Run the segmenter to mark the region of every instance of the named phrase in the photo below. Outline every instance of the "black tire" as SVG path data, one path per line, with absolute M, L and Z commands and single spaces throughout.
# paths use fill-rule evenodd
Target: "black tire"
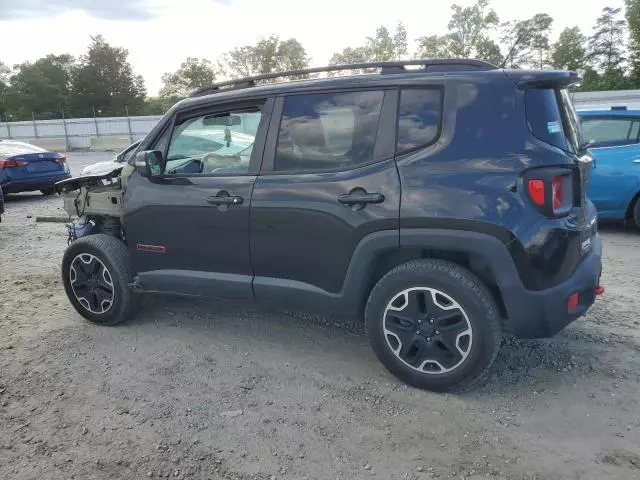
M 634 223 L 635 227 L 640 230 L 640 197 L 638 197 L 635 201 L 635 203 L 632 209 L 632 216 Z
M 85 318 L 94 323 L 102 325 L 116 325 L 133 317 L 137 310 L 138 298 L 129 285 L 134 280 L 134 273 L 127 249 L 124 243 L 115 237 L 105 234 L 96 234 L 80 238 L 69 245 L 63 256 L 62 265 L 62 277 L 66 293 L 74 308 Z M 93 264 L 99 269 L 103 268 L 107 270 L 106 278 L 111 280 L 111 294 L 103 292 L 100 294 L 112 299 L 102 301 L 99 307 L 105 311 L 92 310 L 90 302 L 97 303 L 97 295 L 91 293 L 84 285 L 82 291 L 78 288 L 79 295 L 74 291 L 72 265 L 85 268 L 77 262 L 92 258 L 97 259 Z M 103 275 L 102 285 L 95 285 L 101 281 L 94 279 L 88 280 L 82 283 L 94 282 L 95 290 L 102 288 L 108 289 L 109 285 L 105 284 Z
M 417 388 L 439 392 L 461 390 L 470 386 L 481 378 L 496 358 L 501 344 L 501 328 L 499 311 L 488 289 L 474 274 L 459 265 L 439 259 L 412 260 L 391 270 L 377 283 L 371 292 L 365 310 L 366 330 L 373 349 L 379 359 L 392 374 L 402 381 Z M 454 325 L 463 325 L 466 330 L 455 337 L 454 344 L 460 357 L 459 363 L 454 363 L 443 369 L 445 363 L 421 362 L 430 355 L 445 355 L 446 359 L 456 358 L 456 353 L 444 347 L 457 332 L 447 326 L 443 326 L 444 333 L 437 330 L 438 322 L 448 321 L 455 316 Z M 405 355 L 404 361 L 400 356 L 403 352 L 400 338 L 385 328 L 397 328 L 398 324 L 403 331 L 401 335 L 410 340 L 404 343 L 413 345 L 408 350 L 415 352 L 428 352 L 422 356 L 414 354 L 423 370 L 412 367 L 405 360 L 412 357 Z M 422 312 L 432 309 L 437 310 L 436 314 L 416 313 L 421 319 L 413 324 L 399 325 L 416 312 L 409 309 L 410 297 L 415 293 L 415 297 L 430 293 L 430 297 L 422 296 Z M 394 298 L 400 302 L 404 301 L 408 314 L 401 313 L 401 320 L 387 318 L 387 309 L 392 317 L 397 304 L 390 303 Z M 463 354 L 461 344 L 464 339 L 467 349 Z M 421 329 L 425 328 L 435 329 L 426 334 Z M 436 299 L 452 313 L 437 304 Z M 426 373 L 427 366 L 434 371 Z M 423 302 L 431 302 L 430 307 Z
M 47 196 L 55 194 L 55 188 L 53 187 L 47 187 L 49 188 L 42 189 L 41 192 L 42 194 Z

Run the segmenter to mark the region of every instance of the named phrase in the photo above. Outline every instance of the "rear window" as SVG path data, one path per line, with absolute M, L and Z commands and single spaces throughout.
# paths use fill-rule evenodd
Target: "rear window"
M 581 143 L 581 137 L 580 126 L 572 102 L 566 89 L 561 90 L 547 89 L 529 89 L 525 95 L 527 123 L 532 134 L 544 142 L 564 150 L 574 153 L 578 151 Z
M 0 142 L 0 155 L 6 157 L 17 155 L 26 154 L 39 153 L 46 152 L 46 150 L 36 146 L 27 143 L 11 141 L 12 142 Z

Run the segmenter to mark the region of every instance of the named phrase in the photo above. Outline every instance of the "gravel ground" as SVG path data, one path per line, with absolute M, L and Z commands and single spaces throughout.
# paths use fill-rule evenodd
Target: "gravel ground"
M 300 314 L 261 310 L 254 305 L 152 298 L 134 321 L 112 328 L 94 326 L 82 320 L 66 300 L 59 278 L 59 262 L 67 241 L 64 225 L 34 221 L 38 215 L 62 215 L 61 200 L 32 193 L 9 197 L 0 234 L 0 478 L 27 479 L 187 478 L 192 479 L 383 479 L 412 480 L 431 478 L 482 479 L 640 479 L 640 327 L 637 270 L 640 260 L 640 235 L 619 226 L 602 227 L 606 259 L 603 283 L 608 290 L 588 315 L 550 341 L 519 341 L 508 338 L 487 380 L 473 391 L 460 395 L 439 395 L 404 387 L 388 374 L 372 353 L 360 325 Z M 69 154 L 71 170 L 112 155 Z

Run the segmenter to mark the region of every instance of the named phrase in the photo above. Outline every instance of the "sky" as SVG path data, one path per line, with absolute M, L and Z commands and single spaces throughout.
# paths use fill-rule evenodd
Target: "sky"
M 385 0 L 324 0 L 313 2 L 297 0 L 0 0 L 0 28 L 3 40 L 0 44 L 0 61 L 10 65 L 35 60 L 49 53 L 81 56 L 90 42 L 90 35 L 102 34 L 110 44 L 128 49 L 133 70 L 144 77 L 149 95 L 155 95 L 162 85 L 161 78 L 163 73 L 176 70 L 187 56 L 209 59 L 214 62 L 225 52 L 237 47 L 254 43 L 261 38 L 274 34 L 283 39 L 294 37 L 303 44 L 311 58 L 311 66 L 326 65 L 333 53 L 347 46 L 360 46 L 367 36 L 373 36 L 378 25 L 386 25 L 391 31 L 400 20 L 408 29 L 410 50 L 414 50 L 417 37 L 445 33 L 453 2 L 464 6 L 472 4 L 473 0 Z M 553 38 L 567 26 L 579 26 L 585 34 L 589 34 L 603 7 L 623 7 L 623 0 L 609 0 L 605 3 L 573 0 L 538 0 L 534 2 L 513 0 L 492 0 L 491 5 L 502 22 L 529 18 L 537 13 L 547 13 L 554 18 Z

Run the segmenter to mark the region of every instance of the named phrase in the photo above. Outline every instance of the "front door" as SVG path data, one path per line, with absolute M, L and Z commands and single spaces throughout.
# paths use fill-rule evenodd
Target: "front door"
M 630 200 L 640 188 L 640 118 L 621 116 L 610 117 L 583 117 L 582 122 L 584 140 L 593 142 L 591 151 L 595 159 L 594 168 L 590 174 L 588 186 L 588 195 L 595 205 L 601 217 L 623 218 Z
M 341 301 L 346 274 L 357 246 L 364 237 L 373 232 L 385 231 L 392 246 L 398 244 L 400 184 L 394 160 L 396 91 L 368 90 L 364 91 L 294 94 L 276 99 L 261 175 L 256 182 L 252 199 L 251 228 L 251 251 L 255 277 L 254 290 L 257 300 L 276 301 L 285 298 L 289 305 L 298 300 L 305 306 L 333 308 L 332 300 Z
M 267 100 L 224 109 L 212 109 L 195 113 L 178 113 L 173 124 L 151 148 L 165 152 L 166 166 L 162 174 L 148 179 L 134 173 L 128 182 L 125 198 L 124 228 L 127 241 L 143 290 L 231 298 L 252 298 L 252 272 L 249 250 L 249 215 L 252 191 L 261 159 L 272 100 Z

